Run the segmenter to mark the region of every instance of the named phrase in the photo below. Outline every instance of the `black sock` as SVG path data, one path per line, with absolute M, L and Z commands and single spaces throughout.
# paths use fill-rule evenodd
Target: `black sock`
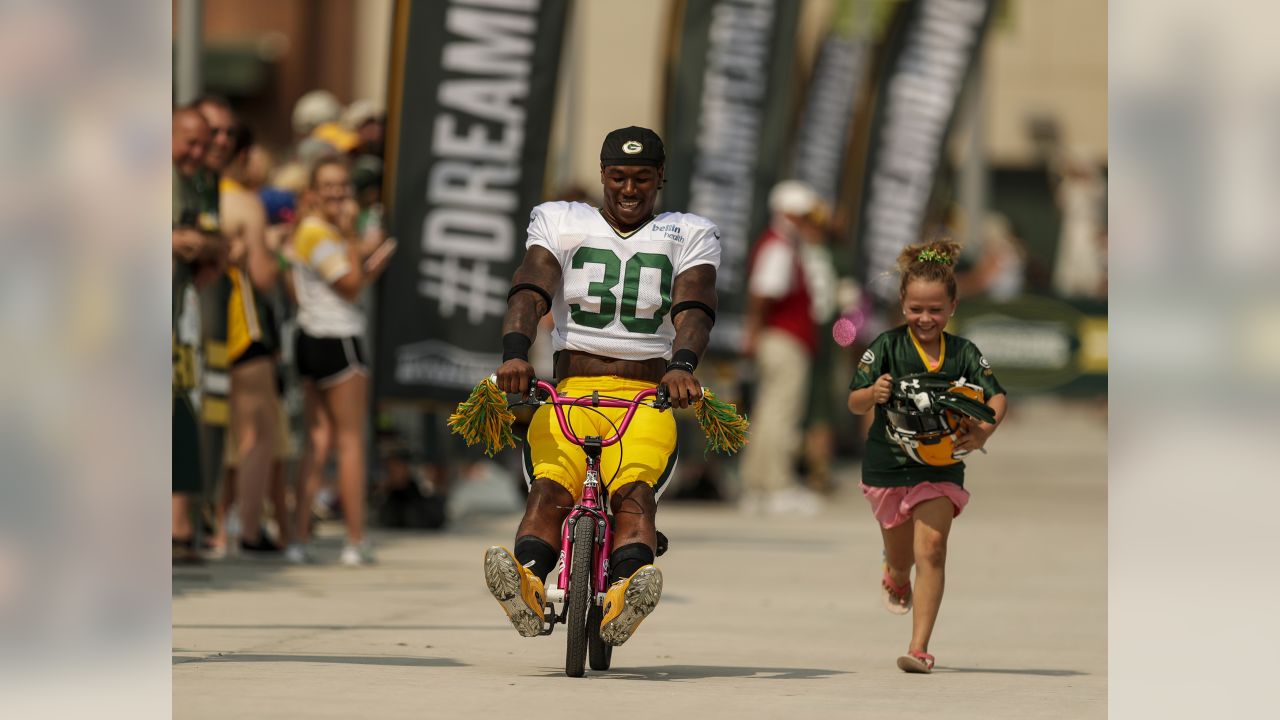
M 529 567 L 530 571 L 545 583 L 547 575 L 553 570 L 558 558 L 558 552 L 549 544 L 536 536 L 526 535 L 517 539 L 514 548 L 514 553 L 518 562 Z M 532 561 L 532 565 L 528 564 Z
M 629 577 L 644 565 L 652 564 L 655 558 L 653 549 L 644 543 L 631 543 L 614 550 L 610 557 L 609 581 L 611 584 L 618 579 Z

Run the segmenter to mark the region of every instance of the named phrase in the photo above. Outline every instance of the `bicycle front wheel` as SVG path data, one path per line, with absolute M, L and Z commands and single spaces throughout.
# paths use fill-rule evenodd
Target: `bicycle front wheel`
M 568 677 L 580 677 L 584 675 L 588 641 L 588 611 L 594 599 L 592 564 L 595 529 L 595 519 L 589 515 L 582 515 L 577 520 L 573 531 L 572 554 L 565 621 L 568 632 L 565 671 Z

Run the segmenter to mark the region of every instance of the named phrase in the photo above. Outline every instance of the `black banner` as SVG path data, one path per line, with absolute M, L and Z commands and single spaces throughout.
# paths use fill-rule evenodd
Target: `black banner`
M 711 340 L 711 351 L 737 353 L 742 331 L 748 250 L 768 220 L 766 196 L 779 177 L 785 139 L 794 106 L 793 62 L 799 3 L 783 0 L 716 0 L 707 2 L 691 1 L 678 5 L 680 39 L 664 139 L 667 151 L 666 184 L 661 201 L 665 210 L 696 213 L 715 222 L 721 231 L 722 257 L 718 275 L 719 312 Z
M 887 41 L 878 88 L 859 215 L 858 245 L 868 289 L 884 304 L 897 301 L 897 283 L 892 278 L 901 249 L 919 239 L 960 94 L 991 17 L 992 0 L 912 0 L 903 10 L 905 22 L 899 23 Z
M 435 2 L 399 0 L 396 8 L 390 90 L 391 232 L 401 244 L 380 286 L 375 339 L 376 395 L 385 399 L 459 399 L 499 365 L 501 327 L 511 275 L 522 257 L 530 209 L 540 202 L 561 46 L 569 0 L 452 0 Z
M 843 166 L 854 117 L 854 111 L 867 61 L 868 27 L 858 27 L 855 18 L 855 0 L 839 0 L 836 5 L 836 20 L 822 41 L 809 84 L 804 110 L 796 138 L 791 167 L 791 176 L 808 184 L 825 200 L 829 207 L 834 207 L 840 195 Z M 863 25 L 870 25 L 869 12 L 864 11 Z

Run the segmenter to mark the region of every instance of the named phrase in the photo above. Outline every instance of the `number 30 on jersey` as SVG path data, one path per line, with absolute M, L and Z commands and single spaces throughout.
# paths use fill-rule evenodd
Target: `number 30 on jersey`
M 621 306 L 621 323 L 632 333 L 653 334 L 661 327 L 665 314 L 670 311 L 673 264 L 668 256 L 656 253 L 636 253 L 623 265 L 619 257 L 611 250 L 584 246 L 579 248 L 572 257 L 571 264 L 572 269 L 581 269 L 587 265 L 601 265 L 604 269 L 602 281 L 588 283 L 587 296 L 599 300 L 599 312 L 592 312 L 575 303 L 569 305 L 574 322 L 582 326 L 603 329 L 618 316 L 617 300 L 614 292 L 621 278 L 623 288 Z M 642 272 L 646 267 L 660 272 L 659 286 L 660 304 L 651 318 L 637 317 Z

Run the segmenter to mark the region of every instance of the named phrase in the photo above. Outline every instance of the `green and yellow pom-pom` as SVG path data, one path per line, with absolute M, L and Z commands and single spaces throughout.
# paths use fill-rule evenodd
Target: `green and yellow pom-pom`
M 482 444 L 484 452 L 491 457 L 506 447 L 516 447 L 512 427 L 515 417 L 508 407 L 505 395 L 491 378 L 487 378 L 474 388 L 469 397 L 457 406 L 456 410 L 447 420 L 449 428 L 464 439 L 468 446 Z
M 694 404 L 695 416 L 706 437 L 708 450 L 727 455 L 732 455 L 742 448 L 748 441 L 749 420 L 738 412 L 735 405 L 718 399 L 713 392 L 704 389 L 703 398 Z

